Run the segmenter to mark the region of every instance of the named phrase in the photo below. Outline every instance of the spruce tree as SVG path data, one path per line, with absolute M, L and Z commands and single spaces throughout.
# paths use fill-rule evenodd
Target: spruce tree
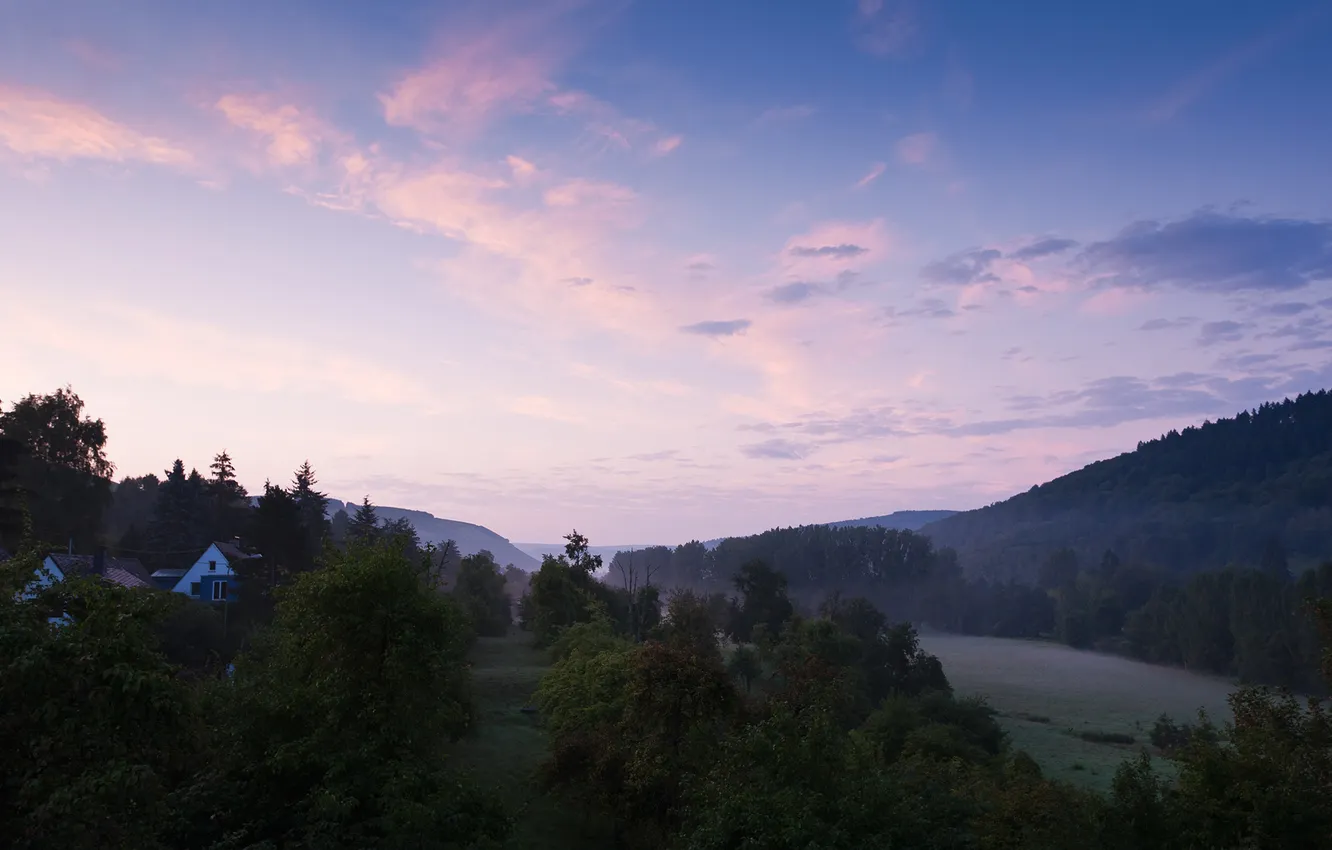
M 362 542 L 371 542 L 377 539 L 381 531 L 377 514 L 374 506 L 370 501 L 367 495 L 348 523 L 347 530 L 347 541 Z

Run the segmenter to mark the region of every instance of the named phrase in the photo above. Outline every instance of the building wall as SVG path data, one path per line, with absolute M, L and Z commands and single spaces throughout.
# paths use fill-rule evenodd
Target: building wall
M 232 602 L 236 602 L 235 576 L 228 561 L 217 548 L 215 544 L 211 544 L 203 554 L 176 583 L 174 591 L 206 601 L 213 601 L 213 586 L 217 581 L 227 581 L 227 599 Z M 217 569 L 209 570 L 209 562 L 215 562 Z

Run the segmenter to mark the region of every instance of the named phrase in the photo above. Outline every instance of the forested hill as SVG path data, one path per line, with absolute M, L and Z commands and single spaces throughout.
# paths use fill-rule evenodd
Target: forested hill
M 376 506 L 375 510 L 381 519 L 388 520 L 406 519 L 413 525 L 422 543 L 441 544 L 451 539 L 463 555 L 471 555 L 483 550 L 491 551 L 499 565 L 510 564 L 530 572 L 539 567 L 539 562 L 528 554 L 514 546 L 509 540 L 488 528 L 476 524 L 436 517 L 429 512 L 385 506 Z M 355 513 L 357 504 L 333 499 L 328 502 L 328 513 L 330 517 L 339 510 L 345 510 L 349 515 Z
M 1282 544 L 1294 571 L 1332 556 L 1332 394 L 1325 390 L 1242 412 L 1238 416 L 1170 432 L 1127 453 L 1095 463 L 994 505 L 946 518 L 922 528 L 938 546 L 955 547 L 967 571 L 1028 580 L 1052 551 L 1068 546 L 1086 563 L 1099 560 L 1108 549 L 1119 557 L 1176 571 L 1219 568 L 1231 563 L 1255 564 L 1274 540 Z
M 908 530 L 915 531 L 930 523 L 944 519 L 958 512 L 950 510 L 903 510 L 884 515 L 827 523 L 831 527 L 872 527 L 879 526 L 887 529 Z

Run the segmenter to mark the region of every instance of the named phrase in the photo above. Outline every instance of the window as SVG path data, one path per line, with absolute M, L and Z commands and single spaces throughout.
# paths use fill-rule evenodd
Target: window
M 209 560 L 209 571 L 215 571 L 217 564 L 216 560 Z
M 227 599 L 227 581 L 217 581 L 212 584 L 212 600 L 219 601 Z
M 200 593 L 200 582 L 194 582 L 190 584 L 190 595 L 198 597 Z

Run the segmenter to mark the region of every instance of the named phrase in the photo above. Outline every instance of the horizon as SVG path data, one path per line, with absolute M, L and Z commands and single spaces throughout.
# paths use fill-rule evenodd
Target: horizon
M 911 510 L 976 509 L 1182 428 L 1332 385 L 1332 117 L 1324 92 L 1332 73 L 1332 2 L 1287 2 L 1197 11 L 1138 3 L 989 5 L 872 0 L 798 4 L 551 0 L 502 4 L 405 2 L 373 13 L 346 3 L 102 4 L 62 1 L 0 8 L 0 229 L 9 236 L 0 263 L 6 331 L 0 338 L 0 401 L 70 385 L 107 427 L 116 476 L 159 474 L 177 458 L 201 470 L 224 449 L 252 494 L 311 460 L 323 489 L 487 527 L 511 541 L 558 540 L 575 527 L 600 548 L 605 540 L 690 541 Z

